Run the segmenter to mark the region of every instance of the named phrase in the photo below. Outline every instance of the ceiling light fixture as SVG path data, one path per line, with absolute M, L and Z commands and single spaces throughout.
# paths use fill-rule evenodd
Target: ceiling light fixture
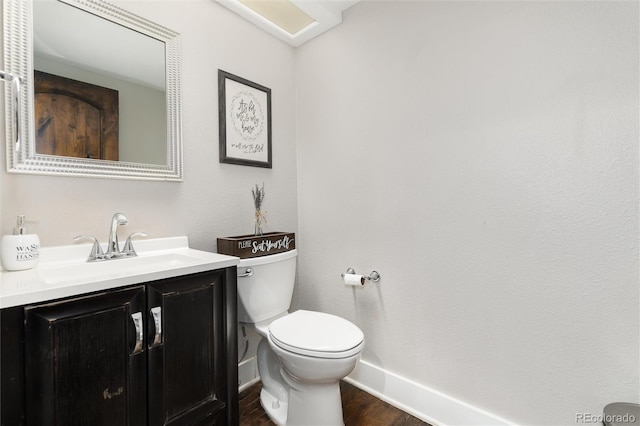
M 291 45 L 296 47 L 342 22 L 342 11 L 360 0 L 346 0 L 342 1 L 330 0 L 326 1 L 310 0 L 215 0 L 219 3 L 266 31 Z

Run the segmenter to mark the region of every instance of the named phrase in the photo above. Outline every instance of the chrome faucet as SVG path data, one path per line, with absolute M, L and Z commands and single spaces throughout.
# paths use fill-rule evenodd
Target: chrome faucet
M 132 238 L 138 236 L 146 237 L 148 235 L 143 232 L 134 232 L 128 237 L 122 251 L 120 250 L 117 232 L 120 225 L 125 225 L 129 223 L 125 215 L 121 213 L 116 213 L 112 218 L 106 254 L 104 253 L 98 239 L 92 236 L 82 235 L 73 238 L 77 241 L 83 239 L 89 239 L 93 241 L 92 250 L 86 262 L 91 262 L 115 259 L 126 257 L 134 257 L 138 255 L 132 245 Z
M 129 223 L 125 215 L 121 213 L 117 213 L 112 217 L 109 237 L 107 247 L 106 257 L 108 258 L 117 257 L 121 255 L 118 239 L 117 230 L 119 225 L 125 225 Z

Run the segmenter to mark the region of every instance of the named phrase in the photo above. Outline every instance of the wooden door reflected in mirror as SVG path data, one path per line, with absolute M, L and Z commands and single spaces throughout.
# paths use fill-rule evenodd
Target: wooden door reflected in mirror
M 34 94 L 35 128 L 36 150 L 39 154 L 118 161 L 119 153 L 118 145 L 119 119 L 118 91 L 42 72 L 35 70 L 34 75 Z

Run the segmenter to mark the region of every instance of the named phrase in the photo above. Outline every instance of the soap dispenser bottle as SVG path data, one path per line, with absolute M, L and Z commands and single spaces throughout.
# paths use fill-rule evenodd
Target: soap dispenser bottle
M 39 237 L 35 234 L 27 234 L 25 226 L 25 216 L 20 214 L 17 218 L 17 226 L 14 230 L 14 235 L 6 235 L 2 237 L 0 245 L 0 256 L 3 268 L 8 271 L 15 271 L 29 269 L 33 267 L 38 263 L 40 244 Z

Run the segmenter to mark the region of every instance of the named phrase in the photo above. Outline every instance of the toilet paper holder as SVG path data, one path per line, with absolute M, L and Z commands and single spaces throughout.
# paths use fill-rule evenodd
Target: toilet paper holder
M 374 270 L 368 276 L 364 276 L 362 277 L 368 281 L 379 282 L 381 277 L 379 273 L 378 272 Z M 346 274 L 356 274 L 356 271 L 352 268 L 349 267 L 346 272 Z M 341 274 L 342 279 L 343 278 L 345 277 L 345 273 Z

